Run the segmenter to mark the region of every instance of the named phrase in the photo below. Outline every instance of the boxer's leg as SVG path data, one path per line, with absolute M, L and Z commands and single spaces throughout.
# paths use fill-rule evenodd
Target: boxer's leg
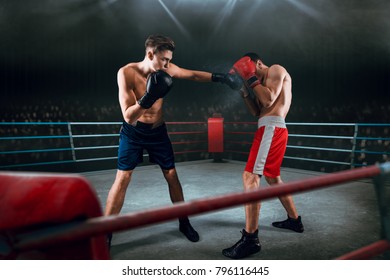
M 168 184 L 170 197 L 173 203 L 180 202 L 184 201 L 184 197 L 182 187 L 180 182 L 175 168 L 167 170 L 161 169 Z M 188 217 L 184 217 L 179 219 L 179 229 L 190 241 L 195 242 L 199 241 L 199 234 L 194 229 L 190 223 Z
M 260 202 L 253 202 L 255 203 L 246 204 L 245 207 L 246 223 L 245 230 L 249 233 L 253 233 L 258 230 L 259 218 L 259 216 L 261 204 Z M 260 179 L 261 177 L 259 175 L 244 171 L 243 176 L 244 191 L 250 191 L 255 190 L 260 188 Z
M 124 201 L 127 189 L 131 179 L 132 170 L 126 171 L 121 170 L 117 170 L 116 178 L 108 194 L 104 215 L 106 216 L 118 214 L 122 208 Z M 110 232 L 107 236 L 107 244 L 110 249 L 111 244 L 112 236 Z
M 111 215 L 119 214 L 120 210 L 121 210 L 124 202 L 126 192 L 131 179 L 131 176 L 133 171 L 132 170 L 126 171 L 121 170 L 117 170 L 117 172 L 115 180 L 108 194 L 107 200 L 106 202 L 105 213 L 104 213 L 106 216 Z
M 166 180 L 168 184 L 169 192 L 172 203 L 175 203 L 184 201 L 184 197 L 182 187 L 177 174 L 175 167 L 174 158 L 174 154 L 171 142 L 166 129 L 166 125 L 164 124 L 152 130 L 156 142 L 151 142 L 146 148 L 148 152 L 150 161 L 158 164 L 159 165 Z M 179 230 L 191 241 L 196 243 L 199 239 L 199 235 L 193 228 L 190 223 L 187 217 L 179 218 Z
M 278 197 L 280 201 L 285 209 L 287 213 L 287 219 L 283 221 L 274 222 L 271 224 L 275 227 L 288 229 L 301 233 L 305 230 L 301 221 L 301 217 L 298 215 L 293 199 L 291 195 L 287 195 L 287 196 Z M 273 178 L 265 176 L 266 181 L 270 185 L 282 184 L 283 182 L 280 176 Z
M 245 206 L 246 222 L 245 229 L 243 229 L 241 239 L 235 244 L 232 247 L 224 249 L 222 252 L 223 255 L 230 258 L 237 259 L 243 258 L 260 251 L 261 247 L 258 236 L 258 224 L 260 209 L 260 202 L 256 202 L 254 203 L 246 204 Z M 259 189 L 260 185 L 260 176 L 256 174 L 246 171 L 244 171 L 243 176 L 244 191 L 250 191 L 254 190 Z
M 180 202 L 184 201 L 184 197 L 181 184 L 178 178 L 178 176 L 175 168 L 171 168 L 173 169 L 166 170 L 162 169 L 163 174 L 168 184 L 170 197 L 173 203 Z

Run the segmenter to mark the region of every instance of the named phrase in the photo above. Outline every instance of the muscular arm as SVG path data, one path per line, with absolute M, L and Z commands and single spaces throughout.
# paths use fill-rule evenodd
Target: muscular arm
M 181 68 L 176 65 L 172 63 L 171 64 L 169 68 L 168 67 L 167 73 L 171 75 L 172 77 L 182 79 L 186 79 L 199 82 L 211 82 L 211 73 L 203 71 L 192 70 Z
M 255 94 L 265 108 L 268 108 L 272 106 L 277 98 L 281 92 L 283 84 L 283 81 L 285 77 L 287 72 L 282 66 L 278 65 L 274 65 L 269 68 L 266 86 L 258 85 L 253 88 Z
M 134 86 L 134 74 L 132 73 L 132 69 L 121 68 L 117 74 L 117 79 L 119 94 L 119 101 L 122 113 L 124 120 L 128 123 L 132 123 L 142 116 L 146 110 L 139 105 L 136 101 L 136 97 L 134 91 L 133 92 Z
M 245 104 L 249 111 L 253 116 L 259 116 L 261 110 L 258 105 L 249 93 L 247 88 L 246 87 L 242 87 L 240 90 L 240 93 L 243 99 Z

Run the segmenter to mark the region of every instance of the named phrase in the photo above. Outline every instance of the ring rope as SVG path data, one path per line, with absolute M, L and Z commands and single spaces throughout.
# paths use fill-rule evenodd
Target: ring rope
M 382 239 L 382 240 L 375 242 L 371 244 L 348 253 L 337 258 L 337 260 L 358 260 L 369 259 L 382 254 L 389 250 L 390 250 L 390 243 L 388 240 Z
M 15 236 L 14 250 L 26 250 L 53 245 L 52 244 L 72 241 L 123 230 L 132 229 L 173 219 L 240 205 L 256 201 L 264 200 L 293 193 L 302 192 L 323 188 L 350 181 L 379 175 L 381 171 L 389 172 L 390 168 L 386 166 L 376 165 L 366 167 L 345 171 L 341 171 L 299 181 L 286 183 L 272 188 L 261 189 L 229 194 L 179 203 L 166 207 L 162 207 L 120 215 L 105 216 L 89 219 L 83 222 L 75 222 L 64 225 L 54 227 L 49 230 L 45 229 L 36 231 L 34 234 L 30 234 L 26 236 Z M 390 163 L 385 163 L 384 165 L 390 165 Z

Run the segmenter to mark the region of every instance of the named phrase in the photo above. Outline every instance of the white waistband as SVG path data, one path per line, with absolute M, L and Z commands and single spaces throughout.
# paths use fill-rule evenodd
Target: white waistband
M 286 124 L 284 118 L 280 116 L 265 116 L 258 119 L 258 128 L 260 128 L 262 126 L 273 126 L 282 128 L 286 128 Z

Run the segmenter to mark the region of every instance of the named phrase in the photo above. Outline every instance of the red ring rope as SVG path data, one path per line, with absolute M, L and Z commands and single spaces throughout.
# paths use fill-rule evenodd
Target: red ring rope
M 381 254 L 385 252 L 390 249 L 390 242 L 386 240 L 381 240 L 364 247 L 346 254 L 337 258 L 337 260 L 358 260 L 369 259 L 373 257 Z
M 42 230 L 30 235 L 21 237 L 16 236 L 15 239 L 14 249 L 25 250 L 47 246 L 57 243 L 71 241 L 128 229 L 136 228 L 147 225 L 166 221 L 185 216 L 188 216 L 243 204 L 298 192 L 308 191 L 363 178 L 372 177 L 380 174 L 381 170 L 378 166 L 370 166 L 368 167 L 338 172 L 317 177 L 294 182 L 287 183 L 269 188 L 224 195 L 175 204 L 171 206 L 151 209 L 140 212 L 136 212 L 114 216 L 92 218 L 85 221 L 74 224 L 69 224 L 53 230 L 52 231 Z

